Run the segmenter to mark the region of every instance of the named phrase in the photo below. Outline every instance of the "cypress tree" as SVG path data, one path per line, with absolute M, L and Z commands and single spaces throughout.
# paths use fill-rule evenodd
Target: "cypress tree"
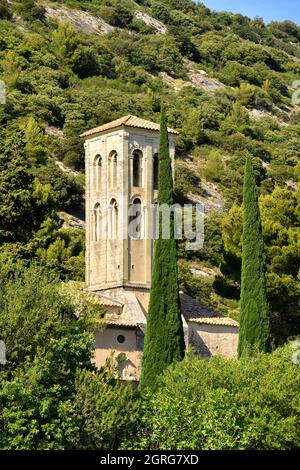
M 265 272 L 265 258 L 260 215 L 258 203 L 258 197 L 252 163 L 250 157 L 247 157 L 245 166 L 243 200 L 244 205 L 243 216 L 243 236 L 241 298 L 240 303 L 240 329 L 238 350 L 239 356 L 250 352 L 252 348 L 261 351 L 268 351 L 270 343 L 270 308 L 267 300 Z
M 174 216 L 170 218 L 170 239 L 162 239 L 162 218 L 159 218 L 159 237 L 154 243 L 154 262 L 146 331 L 142 367 L 141 382 L 140 386 L 142 391 L 146 388 L 154 388 L 157 376 L 161 374 L 168 365 L 177 360 L 181 360 L 184 355 L 184 337 L 179 296 L 177 266 L 177 244 L 174 238 Z M 169 154 L 169 148 L 167 124 L 164 110 L 162 108 L 161 115 L 159 159 L 159 173 L 158 208 L 164 203 L 171 207 L 174 202 L 173 182 L 171 162 Z

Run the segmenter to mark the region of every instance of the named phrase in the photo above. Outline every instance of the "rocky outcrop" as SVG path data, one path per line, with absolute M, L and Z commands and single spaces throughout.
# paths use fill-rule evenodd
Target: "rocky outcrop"
M 194 88 L 200 89 L 204 89 L 205 91 L 212 92 L 225 86 L 221 82 L 214 78 L 209 77 L 205 71 L 197 69 L 196 65 L 189 61 L 184 61 L 187 69 L 188 80 L 176 79 L 164 72 L 161 72 L 160 75 L 164 83 L 166 84 L 176 92 L 179 91 L 185 87 L 190 86 Z
M 165 25 L 160 21 L 143 12 L 140 11 L 135 14 L 135 18 L 136 18 L 145 22 L 145 23 L 153 28 L 157 34 L 165 34 L 167 31 L 167 29 Z
M 219 211 L 223 211 L 225 201 L 219 191 L 217 186 L 214 184 L 205 180 L 201 179 L 201 186 L 204 191 L 204 195 L 195 195 L 191 193 L 187 194 L 189 199 L 193 204 L 197 204 L 197 203 L 202 205 L 204 209 L 204 214 L 208 214 L 210 212 L 215 210 Z
M 83 214 L 79 211 L 78 211 L 75 216 L 75 213 L 72 214 L 64 212 L 59 212 L 59 216 L 63 222 L 63 226 L 61 227 L 65 228 L 70 229 L 70 228 L 84 231 L 85 229 L 85 225 L 84 214 Z
M 64 6 L 48 5 L 48 3 L 45 7 L 45 17 L 50 19 L 54 19 L 60 21 L 70 21 L 75 28 L 85 33 L 90 34 L 103 34 L 108 33 L 114 30 L 115 28 L 107 23 L 99 17 L 95 16 L 88 12 L 76 9 L 72 9 Z

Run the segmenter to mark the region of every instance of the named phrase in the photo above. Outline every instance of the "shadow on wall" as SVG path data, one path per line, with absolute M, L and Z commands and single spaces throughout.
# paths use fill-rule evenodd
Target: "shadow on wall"
M 203 339 L 192 329 L 189 340 L 191 346 L 192 346 L 196 349 L 198 354 L 204 359 L 208 359 L 213 356 L 212 355 L 212 354 L 208 347 L 205 343 Z

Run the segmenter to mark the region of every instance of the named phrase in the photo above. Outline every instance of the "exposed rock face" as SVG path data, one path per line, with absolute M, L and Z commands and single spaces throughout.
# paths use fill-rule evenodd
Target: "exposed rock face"
M 103 34 L 108 33 L 114 30 L 115 28 L 107 23 L 102 19 L 82 10 L 68 8 L 63 6 L 50 6 L 46 5 L 45 8 L 45 17 L 62 21 L 70 21 L 75 28 L 85 33 L 90 34 Z
M 62 130 L 57 127 L 53 126 L 46 126 L 45 130 L 46 134 L 50 135 L 60 140 L 63 140 L 64 138 L 64 134 Z
M 75 213 L 71 214 L 64 212 L 60 212 L 59 215 L 60 217 L 63 221 L 63 228 L 68 228 L 68 229 L 72 228 L 74 229 L 85 230 L 85 225 L 84 214 L 81 214 L 79 210 L 75 216 Z
M 190 271 L 194 276 L 209 277 L 213 276 L 216 274 L 214 270 L 210 268 L 202 267 L 200 268 L 196 267 L 192 267 L 191 269 L 190 267 Z
M 188 71 L 189 81 L 185 83 L 196 88 L 203 88 L 207 91 L 213 91 L 220 88 L 224 88 L 224 84 L 218 80 L 214 78 L 210 78 L 206 72 L 202 70 L 197 69 L 194 63 L 188 60 L 184 60 L 184 63 Z
M 165 25 L 160 21 L 156 19 L 145 13 L 138 11 L 135 16 L 138 19 L 143 21 L 148 25 L 154 28 L 157 34 L 165 34 L 167 31 L 167 29 Z
M 197 69 L 191 62 L 185 60 L 185 65 L 187 66 L 188 76 L 188 80 L 176 79 L 164 72 L 161 72 L 160 75 L 165 84 L 166 84 L 176 92 L 180 91 L 184 87 L 190 86 L 194 88 L 201 89 L 212 92 L 225 86 L 219 81 L 217 79 L 211 78 L 208 75 L 205 71 Z
M 216 210 L 221 211 L 223 210 L 225 201 L 224 199 L 218 190 L 218 187 L 212 183 L 205 180 L 201 179 L 201 187 L 205 192 L 204 196 L 200 196 L 192 194 L 188 194 L 189 199 L 193 203 L 201 203 L 204 207 L 204 213 L 207 214 L 212 211 Z
M 59 160 L 54 159 L 54 163 L 58 166 L 63 173 L 66 173 L 71 174 L 75 177 L 80 173 L 76 171 L 65 165 L 64 164 L 64 163 Z
M 249 111 L 249 116 L 257 120 L 269 117 L 275 119 L 280 126 L 287 126 L 292 112 L 292 108 L 280 108 L 276 106 L 274 108 L 274 112 L 269 111 L 264 109 L 259 109 L 255 108 Z

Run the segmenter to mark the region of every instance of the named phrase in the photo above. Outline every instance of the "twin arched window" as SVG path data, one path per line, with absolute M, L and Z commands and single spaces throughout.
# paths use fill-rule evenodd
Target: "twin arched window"
M 93 241 L 98 241 L 107 237 L 107 228 L 109 238 L 114 239 L 118 238 L 119 223 L 118 218 L 119 218 L 118 209 L 118 204 L 116 200 L 112 199 L 109 206 L 108 211 L 107 210 L 103 213 L 101 209 L 100 203 L 96 203 L 94 207 L 92 221 L 92 237 Z
M 108 210 L 108 219 L 107 221 L 101 209 L 100 203 L 96 203 L 94 207 L 92 221 L 92 239 L 96 242 L 104 238 L 108 225 L 108 234 L 109 238 L 115 240 L 119 238 L 119 209 L 117 201 L 113 198 L 110 202 Z M 133 201 L 129 208 L 129 238 L 138 239 L 142 238 L 142 210 L 141 199 L 137 197 Z
M 133 177 L 132 181 L 133 187 L 141 187 L 143 183 L 142 184 L 143 172 L 143 153 L 139 150 L 135 150 L 133 153 Z M 159 175 L 159 158 L 157 153 L 153 155 L 152 166 L 152 177 L 153 189 L 156 190 L 158 189 Z
M 133 153 L 133 179 L 132 183 L 134 187 L 142 187 L 143 157 L 143 153 L 139 150 L 135 150 Z M 109 185 L 110 189 L 117 187 L 117 162 L 118 164 L 117 152 L 114 150 L 110 152 L 108 159 L 108 172 Z M 103 174 L 102 169 L 103 163 L 101 155 L 97 154 L 94 159 L 94 187 L 96 191 L 100 191 L 102 186 L 102 182 Z M 158 154 L 154 154 L 152 163 L 153 179 L 153 189 L 156 190 L 158 189 L 159 172 L 159 161 Z

